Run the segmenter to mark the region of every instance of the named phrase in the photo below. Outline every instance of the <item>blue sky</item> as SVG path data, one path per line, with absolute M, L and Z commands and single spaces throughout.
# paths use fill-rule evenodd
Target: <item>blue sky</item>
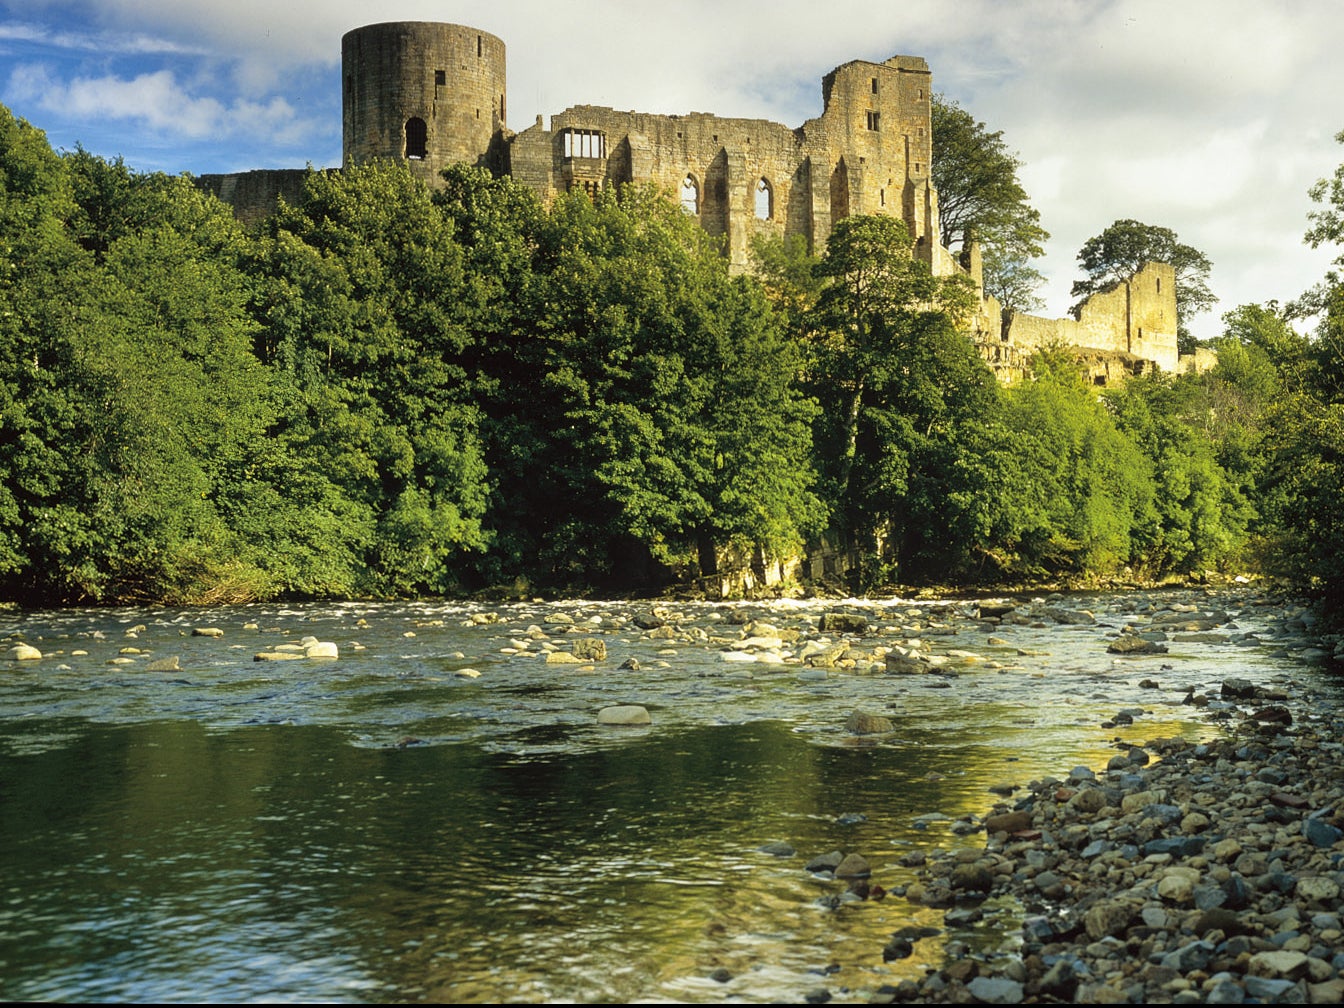
M 510 126 L 517 129 L 578 103 L 674 114 L 695 111 L 764 118 L 795 126 L 820 112 L 820 77 L 841 62 L 906 54 L 926 57 L 939 90 L 998 131 L 1024 161 L 1020 176 L 1052 237 L 1040 267 L 1050 278 L 1047 315 L 1066 312 L 1080 245 L 1118 218 L 1131 218 L 1171 228 L 1213 260 L 1212 288 L 1223 304 L 1193 325 L 1200 337 L 1218 333 L 1218 314 L 1241 303 L 1291 299 L 1320 278 L 1336 251 L 1304 248 L 1309 186 L 1344 160 L 1334 136 L 1344 128 L 1344 65 L 1336 51 L 1344 32 L 1344 5 L 1334 0 L 931 0 L 681 0 L 674 4 L 641 0 L 386 0 L 375 7 L 355 0 L 236 0 L 228 5 L 194 0 L 0 0 L 0 102 L 44 131 L 55 148 L 82 147 L 140 170 L 202 173 L 340 163 L 340 38 L 350 28 L 380 20 L 436 20 L 468 24 L 501 36 L 507 47 Z

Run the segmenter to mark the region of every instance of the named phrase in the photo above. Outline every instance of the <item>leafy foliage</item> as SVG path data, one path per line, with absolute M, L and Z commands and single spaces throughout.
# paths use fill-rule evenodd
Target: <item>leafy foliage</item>
M 1103 399 L 1061 360 L 1045 357 L 1032 384 L 1001 390 L 962 331 L 975 294 L 964 280 L 931 276 L 899 220 L 884 216 L 841 219 L 819 258 L 796 238 L 757 243 L 758 274 L 731 276 L 719 245 L 674 200 L 647 188 L 565 193 L 545 205 L 513 181 L 459 165 L 433 191 L 393 164 L 309 173 L 303 198 L 249 233 L 188 178 L 139 173 L 80 151 L 57 156 L 37 129 L 0 112 L 0 591 L 27 601 L 238 601 L 279 596 L 441 594 L 482 587 L 648 589 L 717 570 L 724 556 L 783 559 L 828 534 L 861 557 L 860 588 L 907 580 L 1099 575 L 1131 569 L 1188 571 L 1234 562 L 1247 541 L 1283 559 L 1282 569 L 1327 588 L 1344 579 L 1310 537 L 1334 547 L 1335 446 L 1344 378 L 1334 352 L 1344 310 L 1337 288 L 1322 288 L 1325 322 L 1314 342 L 1297 337 L 1276 305 L 1230 312 L 1219 368 L 1207 375 L 1147 380 Z M 1028 266 L 1030 227 L 993 247 L 1000 279 Z
M 1023 162 L 1009 150 L 1001 131 L 991 131 L 957 103 L 935 94 L 931 106 L 933 152 L 932 181 L 938 194 L 941 240 L 944 247 L 955 248 L 968 234 L 982 245 L 985 289 L 1007 309 L 1023 311 L 1039 310 L 1043 301 L 1034 293 L 1045 278 L 1029 263 L 1044 253 L 1043 244 L 1049 237 L 1017 176 Z

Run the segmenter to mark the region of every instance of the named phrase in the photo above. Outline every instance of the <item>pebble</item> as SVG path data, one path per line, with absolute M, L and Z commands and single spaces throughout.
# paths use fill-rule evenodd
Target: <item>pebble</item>
M 1339 904 L 1344 878 L 1344 714 L 1334 711 L 1318 698 L 1301 697 L 1288 721 L 1245 718 L 1226 737 L 1204 744 L 1163 737 L 1126 750 L 1101 773 L 1075 767 L 1064 787 L 1054 778 L 1032 783 L 1012 806 L 1002 803 L 984 819 L 987 840 L 981 850 L 930 851 L 906 897 L 925 906 L 943 908 L 948 927 L 975 927 L 965 912 L 980 900 L 1014 898 L 1026 912 L 1018 947 L 982 953 L 949 946 L 949 960 L 874 1002 L 957 1003 L 1340 1003 L 1344 998 L 1344 961 Z M 1223 692 L 1249 702 L 1263 698 L 1263 691 L 1244 681 L 1228 680 Z

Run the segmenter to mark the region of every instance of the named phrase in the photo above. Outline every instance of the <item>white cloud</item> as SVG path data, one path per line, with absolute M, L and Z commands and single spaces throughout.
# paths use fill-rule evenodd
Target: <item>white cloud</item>
M 161 133 L 191 139 L 237 137 L 264 137 L 271 142 L 294 142 L 311 132 L 309 125 L 299 120 L 292 106 L 282 97 L 274 97 L 263 103 L 241 100 L 228 105 L 213 97 L 190 97 L 169 70 L 143 74 L 131 79 L 110 77 L 58 80 L 46 66 L 32 64 L 15 67 L 10 76 L 6 95 L 30 101 L 44 110 L 87 122 L 124 121 Z
M 201 0 L 0 0 L 15 22 L 0 26 L 2 46 L 45 45 L 85 59 L 36 79 L 30 63 L 48 63 L 46 56 L 12 59 L 8 102 L 28 79 L 27 103 L 54 117 L 123 123 L 127 142 L 179 140 L 184 159 L 197 138 L 227 138 L 231 145 L 229 164 L 191 164 L 194 171 L 276 166 L 306 141 L 315 147 L 294 162 L 334 163 L 339 155 L 339 67 L 341 35 L 372 20 L 436 20 L 469 24 L 502 37 L 507 47 L 510 123 L 516 129 L 578 103 L 654 112 L 706 111 L 797 125 L 821 111 L 821 76 L 843 61 L 907 54 L 928 58 L 936 86 L 994 129 L 1023 157 L 1022 180 L 1052 237 L 1042 269 L 1052 278 L 1047 296 L 1054 314 L 1067 310 L 1077 248 L 1119 217 L 1167 226 L 1214 259 L 1213 288 L 1228 308 L 1247 301 L 1294 297 L 1318 278 L 1331 254 L 1304 249 L 1306 190 L 1344 157 L 1333 136 L 1344 124 L 1333 99 L 1344 90 L 1344 68 L 1334 51 L 1344 30 L 1344 7 L 1335 0 L 875 0 L 685 0 L 672 4 L 647 0 L 387 0 L 372 16 L 366 0 L 236 0 L 227 6 Z M 111 58 L 134 53 L 150 56 L 130 67 Z M 56 13 L 78 13 L 57 24 Z

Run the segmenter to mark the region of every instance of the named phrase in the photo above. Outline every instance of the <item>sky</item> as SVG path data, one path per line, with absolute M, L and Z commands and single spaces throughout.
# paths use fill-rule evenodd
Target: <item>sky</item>
M 509 124 L 515 131 L 578 103 L 671 114 L 699 111 L 799 125 L 821 113 L 821 77 L 842 62 L 915 54 L 929 62 L 935 89 L 999 132 L 1021 161 L 1019 177 L 1051 238 L 1037 267 L 1047 276 L 1045 315 L 1064 316 L 1081 246 L 1119 218 L 1165 227 L 1213 261 L 1210 285 L 1220 304 L 1190 324 L 1197 338 L 1221 333 L 1220 314 L 1242 304 L 1292 300 L 1320 279 L 1341 249 L 1305 246 L 1310 186 L 1344 161 L 1344 62 L 1337 53 L 1344 30 L 1344 5 L 1335 0 L 828 0 L 659 0 L 384 0 L 375 6 L 362 0 L 0 0 L 0 104 L 43 130 L 55 149 L 83 149 L 141 171 L 207 173 L 341 164 L 340 45 L 344 32 L 375 21 L 426 20 L 465 24 L 497 35 L 506 43 Z

